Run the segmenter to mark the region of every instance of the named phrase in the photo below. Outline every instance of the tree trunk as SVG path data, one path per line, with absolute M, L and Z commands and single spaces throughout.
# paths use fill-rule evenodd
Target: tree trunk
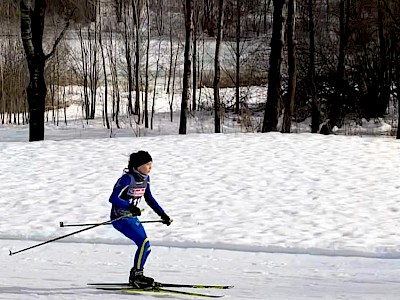
M 46 59 L 43 50 L 42 42 L 43 40 L 44 22 L 46 6 L 46 0 L 37 0 L 33 1 L 29 0 L 20 0 L 21 20 L 21 36 L 28 64 L 30 79 L 29 85 L 27 89 L 27 96 L 30 114 L 29 125 L 29 141 L 37 141 L 44 140 L 44 123 L 45 101 L 47 89 L 44 77 L 44 71 Z
M 191 61 L 190 50 L 192 42 L 192 24 L 193 4 L 193 0 L 185 0 L 184 10 L 185 12 L 185 38 L 184 61 L 183 88 L 182 95 L 179 134 L 187 134 L 187 128 L 186 128 L 188 108 L 189 96 L 189 84 L 191 72 Z
M 153 130 L 153 125 L 155 109 L 155 104 L 156 92 L 157 82 L 159 71 L 159 64 L 161 48 L 161 38 L 160 38 L 158 46 L 158 51 L 156 65 L 156 71 L 154 81 L 153 99 L 152 103 L 151 116 L 151 130 Z
M 114 38 L 112 29 L 109 33 L 110 34 L 109 39 L 110 44 L 107 48 L 107 52 L 108 56 L 110 69 L 112 80 L 112 120 L 114 120 L 117 128 L 120 128 L 119 122 L 120 102 L 120 92 L 118 76 L 116 59 L 117 53 L 117 46 L 113 42 Z
M 283 44 L 282 35 L 284 19 L 282 13 L 285 0 L 273 0 L 274 11 L 273 12 L 273 29 L 271 41 L 271 51 L 269 61 L 268 88 L 267 102 L 265 108 L 264 119 L 263 121 L 262 132 L 276 131 L 278 122 L 279 112 L 279 103 L 281 96 L 281 75 L 280 71 L 282 59 L 282 48 Z
M 236 72 L 235 93 L 235 112 L 238 116 L 239 115 L 240 107 L 240 49 L 241 27 L 241 0 L 236 0 L 237 21 L 236 26 Z
M 145 97 L 144 110 L 144 114 L 145 128 L 149 128 L 149 119 L 148 104 L 148 100 L 149 80 L 149 66 L 150 36 L 150 23 L 149 0 L 147 0 L 146 3 L 146 14 L 148 22 L 147 35 L 146 56 L 145 78 Z M 154 86 L 154 89 L 156 89 L 156 86 Z
M 324 134 L 328 134 L 332 133 L 334 126 L 338 125 L 338 119 L 340 115 L 340 111 L 343 105 L 344 98 L 345 72 L 345 51 L 347 44 L 349 31 L 348 28 L 349 24 L 349 20 L 350 0 L 340 0 L 340 14 L 339 18 L 340 28 L 340 40 L 338 60 L 337 74 L 337 78 L 335 90 L 334 97 L 331 101 L 330 107 L 328 115 L 328 121 L 321 129 L 320 133 Z
M 173 65 L 173 41 L 172 26 L 173 28 L 172 21 L 172 14 L 173 13 L 169 12 L 169 46 L 170 44 L 169 59 L 170 57 L 169 64 L 168 76 L 166 92 L 168 94 L 170 94 L 170 90 L 171 80 Z
M 140 123 L 140 66 L 141 62 L 140 57 L 141 57 L 140 50 L 140 20 L 141 16 L 142 4 L 141 0 L 132 0 L 133 14 L 133 22 L 135 26 L 135 39 L 136 43 L 135 52 L 135 101 L 134 114 L 138 116 L 138 123 Z
M 386 25 L 384 14 L 384 5 L 382 0 L 378 0 L 378 27 L 379 39 L 380 57 L 379 80 L 379 100 L 378 98 L 379 115 L 384 115 L 389 104 L 390 96 L 390 80 L 388 80 L 389 76 L 388 57 L 387 52 L 387 44 L 385 31 L 385 23 Z
M 98 64 L 98 50 L 97 41 L 98 29 L 99 28 L 95 28 L 94 35 L 94 43 L 90 38 L 90 61 L 91 65 L 90 78 L 91 100 L 90 113 L 90 119 L 94 119 L 95 118 L 95 114 L 97 95 L 97 89 L 99 77 L 99 71 L 97 66 Z M 96 7 L 96 5 L 93 6 Z M 97 23 L 96 26 L 97 27 Z
M 121 0 L 115 0 L 114 7 L 115 5 L 115 12 L 117 20 L 118 23 L 122 22 L 122 13 L 123 1 Z
M 192 110 L 195 111 L 197 110 L 197 98 L 196 100 L 197 95 L 196 90 L 197 92 L 197 35 L 198 34 L 194 33 L 193 38 L 193 51 L 192 60 L 193 58 L 192 65 L 193 69 L 192 80 Z
M 295 0 L 288 0 L 288 11 L 287 32 L 288 54 L 288 64 L 289 68 L 288 71 L 289 75 L 289 79 L 288 94 L 285 100 L 285 110 L 283 122 L 282 127 L 282 133 L 290 133 L 292 119 L 295 100 L 296 86 L 297 75 L 296 62 L 296 52 L 295 29 L 295 14 L 296 10 L 295 5 Z
M 85 39 L 82 33 L 82 26 L 79 26 L 78 36 L 80 44 L 81 52 L 82 73 L 83 79 L 83 100 L 84 98 L 83 105 L 85 119 L 88 120 L 89 112 L 89 101 L 88 82 L 88 76 L 89 78 L 88 70 L 89 62 L 88 64 L 87 54 L 88 56 L 87 51 L 84 40 Z
M 27 97 L 30 115 L 29 118 L 29 141 L 37 141 L 44 140 L 44 121 L 45 103 L 47 90 L 44 73 L 46 62 L 55 52 L 57 46 L 63 37 L 66 30 L 69 26 L 69 21 L 76 9 L 75 7 L 67 18 L 66 25 L 56 40 L 50 53 L 45 55 L 43 51 L 43 41 L 44 23 L 46 8 L 46 0 L 20 0 L 21 28 L 21 37 L 28 65 L 30 80 L 27 90 Z
M 309 58 L 309 68 L 308 73 L 310 90 L 310 94 L 312 101 L 311 127 L 311 133 L 317 133 L 319 129 L 320 115 L 317 100 L 317 94 L 315 82 L 315 34 L 314 11 L 314 0 L 308 0 L 309 24 L 309 30 L 310 46 L 309 53 L 310 51 Z
M 101 24 L 102 24 L 100 7 L 100 0 L 99 0 L 98 7 L 99 11 L 98 14 L 100 17 L 99 26 L 100 30 L 99 37 L 99 42 L 103 66 L 104 82 L 104 106 L 103 111 L 105 122 L 107 129 L 110 129 L 110 124 L 108 116 L 108 82 L 107 77 L 106 64 L 104 50 L 104 46 L 102 42 L 102 29 Z
M 131 44 L 133 39 L 132 34 L 133 29 L 129 27 L 130 8 L 125 2 L 121 7 L 123 8 L 123 18 L 120 19 L 123 21 L 124 30 L 122 34 L 123 36 L 125 49 L 125 57 L 127 66 L 128 84 L 128 114 L 133 114 L 132 94 L 133 88 L 133 82 L 132 61 Z
M 214 92 L 214 109 L 215 117 L 214 115 L 215 125 L 215 133 L 221 133 L 221 122 L 220 115 L 221 115 L 219 90 L 220 86 L 220 49 L 222 37 L 223 20 L 224 0 L 218 0 L 218 16 L 216 45 L 215 56 L 215 63 L 214 65 L 215 69 L 213 86 Z
M 399 92 L 400 82 L 400 47 L 398 46 L 395 51 L 395 55 L 397 63 L 395 68 L 396 76 L 396 82 Z M 398 110 L 397 108 L 398 114 L 398 119 L 397 130 L 396 139 L 400 139 L 400 108 L 399 110 L 400 104 L 400 93 L 398 92 L 397 91 L 397 104 Z M 397 37 L 394 41 L 398 41 Z
M 213 37 L 215 36 L 214 29 L 215 29 L 214 16 L 214 0 L 205 0 L 203 6 L 203 18 L 202 27 L 204 31 L 209 35 L 207 36 Z
M 173 63 L 172 74 L 172 90 L 169 102 L 170 112 L 170 118 L 171 124 L 173 121 L 173 105 L 175 93 L 175 85 L 176 75 L 177 65 L 180 48 L 180 44 L 178 44 Z
M 193 59 L 192 64 L 193 68 L 192 81 L 192 110 L 195 111 L 197 110 L 197 70 L 197 42 L 198 38 L 197 33 L 198 35 L 199 18 L 199 14 L 200 8 L 198 4 L 197 3 L 194 9 L 193 26 L 193 53 L 192 55 Z

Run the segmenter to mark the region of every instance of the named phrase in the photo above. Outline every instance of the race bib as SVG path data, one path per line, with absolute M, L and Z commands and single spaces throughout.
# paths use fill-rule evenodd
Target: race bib
M 133 187 L 128 190 L 128 195 L 131 196 L 136 197 L 134 198 L 138 197 L 142 197 L 145 193 L 146 188 L 137 188 Z

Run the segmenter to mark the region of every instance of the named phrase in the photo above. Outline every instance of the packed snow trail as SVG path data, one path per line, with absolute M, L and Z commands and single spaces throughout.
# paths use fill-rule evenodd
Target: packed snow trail
M 400 260 L 350 257 L 338 257 L 310 255 L 230 251 L 208 249 L 153 247 L 153 252 L 147 264 L 146 273 L 159 281 L 207 284 L 220 284 L 235 285 L 233 289 L 217 291 L 226 296 L 222 299 L 239 300 L 247 299 L 260 300 L 292 300 L 327 299 L 398 300 L 400 292 Z M 145 296 L 125 295 L 117 292 L 101 291 L 88 287 L 86 283 L 126 281 L 129 273 L 134 246 L 87 243 L 54 243 L 13 256 L 8 255 L 9 247 L 23 248 L 33 244 L 33 241 L 10 240 L 0 240 L 0 248 L 4 256 L 0 261 L 0 299 L 61 299 L 98 300 L 121 299 L 155 299 L 154 296 Z M 188 296 L 180 296 L 179 299 L 196 299 Z

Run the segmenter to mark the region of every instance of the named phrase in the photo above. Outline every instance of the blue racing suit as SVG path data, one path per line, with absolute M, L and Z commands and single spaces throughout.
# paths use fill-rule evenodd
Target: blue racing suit
M 149 176 L 144 176 L 140 173 L 135 171 L 132 173 L 125 173 L 116 183 L 109 200 L 112 204 L 111 213 L 110 215 L 112 220 L 130 213 L 129 207 L 131 204 L 138 205 L 143 195 L 147 204 L 159 215 L 165 214 L 163 210 L 152 195 L 150 188 L 150 180 Z M 142 270 L 145 264 L 147 258 L 151 251 L 150 243 L 144 228 L 139 219 L 135 216 L 123 218 L 112 223 L 115 229 L 119 231 L 134 242 L 138 246 L 134 258 L 133 268 Z

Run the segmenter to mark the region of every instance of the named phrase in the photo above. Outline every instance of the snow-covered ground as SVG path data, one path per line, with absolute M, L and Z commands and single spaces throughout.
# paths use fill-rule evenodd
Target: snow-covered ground
M 224 299 L 235 300 L 252 299 L 263 300 L 267 299 L 278 300 L 339 299 L 366 300 L 399 299 L 400 283 L 398 276 L 400 265 L 399 260 L 375 259 L 352 257 L 335 257 L 255 252 L 231 251 L 222 250 L 153 246 L 153 251 L 147 265 L 147 273 L 163 281 L 191 283 L 219 283 L 236 285 L 232 290 L 201 291 L 217 294 L 225 294 Z M 20 248 L 32 245 L 33 241 L 9 240 L 0 240 L 0 248 L 4 255 L 0 262 L 0 299 L 77 299 L 90 300 L 99 299 L 103 300 L 114 299 L 160 299 L 156 297 L 149 297 L 100 291 L 85 286 L 87 282 L 126 281 L 129 270 L 133 246 L 123 245 L 109 245 L 93 243 L 55 243 L 10 257 L 6 257 L 9 245 Z M 162 299 L 199 299 L 196 297 L 174 297 L 158 296 Z
M 10 256 L 9 249 L 16 251 L 73 231 L 79 228 L 60 228 L 58 223 L 87 223 L 107 221 L 109 212 L 108 197 L 115 182 L 121 174 L 130 153 L 144 148 L 153 155 L 152 192 L 174 221 L 169 227 L 157 223 L 145 225 L 154 250 L 146 265 L 146 273 L 161 281 L 212 284 L 234 284 L 235 289 L 212 292 L 226 295 L 228 299 L 399 299 L 400 243 L 398 239 L 400 192 L 398 179 L 400 142 L 391 138 L 330 136 L 302 134 L 257 133 L 168 135 L 153 137 L 97 138 L 102 130 L 96 129 L 90 138 L 30 143 L 18 142 L 0 142 L 0 189 L 1 193 L 0 246 L 4 257 L 0 261 L 0 299 L 129 299 L 142 299 L 146 297 L 97 291 L 86 286 L 87 282 L 126 281 L 135 247 L 110 226 L 104 226 L 66 238 L 64 243 L 55 242 Z M 158 219 L 145 204 L 142 220 Z M 0 135 L 18 136 L 17 129 L 9 127 L 0 130 Z M 55 132 L 48 128 L 47 136 L 56 136 Z

